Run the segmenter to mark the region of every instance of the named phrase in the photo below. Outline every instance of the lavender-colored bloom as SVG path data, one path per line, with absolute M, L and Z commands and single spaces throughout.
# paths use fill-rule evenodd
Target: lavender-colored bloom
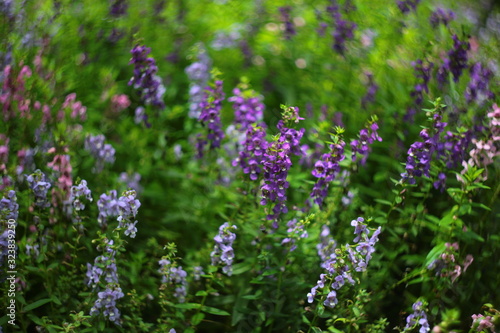
M 420 0 L 404 0 L 400 1 L 397 1 L 397 3 L 398 7 L 403 14 L 406 14 L 413 10 L 414 11 L 415 11 L 417 6 L 420 2 Z
M 162 99 L 165 92 L 165 88 L 162 83 L 161 79 L 156 73 L 158 72 L 158 68 L 154 59 L 148 56 L 151 51 L 151 49 L 145 46 L 137 45 L 131 50 L 132 58 L 129 63 L 134 65 L 134 75 L 130 80 L 128 84 L 137 89 L 142 100 L 147 105 L 152 105 L 160 109 L 164 109 L 165 105 Z
M 365 73 L 368 79 L 368 85 L 366 94 L 364 96 L 361 101 L 362 107 L 366 109 L 367 105 L 374 102 L 375 100 L 375 96 L 379 88 L 379 87 L 375 82 L 373 78 L 373 74 L 369 73 Z
M 439 135 L 447 124 L 441 121 L 443 117 L 439 114 L 434 114 L 434 128 L 435 134 L 431 137 L 428 129 L 423 129 L 420 133 L 420 137 L 424 140 L 413 143 L 408 151 L 408 154 L 406 166 L 406 172 L 401 174 L 403 182 L 407 182 L 412 185 L 416 183 L 415 177 L 421 177 L 423 176 L 430 177 L 430 172 L 429 174 L 431 164 L 432 156 L 436 149 Z
M 205 273 L 202 266 L 197 266 L 193 267 L 193 278 L 195 281 L 199 281 L 201 279 L 201 275 L 204 275 Z
M 51 185 L 48 181 L 46 177 L 40 170 L 36 170 L 33 174 L 30 175 L 26 178 L 28 182 L 31 189 L 32 189 L 35 196 L 35 205 L 39 207 L 45 208 L 50 207 L 50 203 L 47 200 L 47 195 L 48 191 L 51 187 Z
M 447 53 L 448 57 L 444 59 L 443 63 L 438 70 L 437 74 L 437 78 L 438 82 L 442 85 L 447 83 L 448 73 L 452 73 L 454 82 L 458 82 L 463 70 L 467 67 L 467 61 L 468 59 L 467 52 L 470 48 L 470 43 L 466 41 L 462 42 L 456 35 L 452 36 L 454 43 L 453 48 Z
M 86 180 L 81 180 L 79 184 L 76 186 L 72 186 L 71 189 L 70 201 L 72 202 L 73 206 L 76 210 L 83 210 L 85 207 L 81 200 L 84 196 L 88 201 L 92 202 L 93 200 L 90 189 L 87 187 L 87 183 Z
M 150 129 L 151 125 L 148 121 L 148 117 L 145 111 L 145 108 L 141 106 L 138 106 L 135 111 L 134 122 L 139 125 L 139 124 L 144 123 L 148 129 L 149 127 Z
M 307 232 L 304 228 L 304 224 L 300 223 L 297 222 L 297 219 L 291 219 L 287 224 L 288 230 L 287 228 L 288 237 L 284 238 L 281 243 L 282 245 L 286 245 L 290 246 L 289 252 L 290 250 L 290 252 L 294 251 L 297 247 L 296 243 L 297 239 L 303 238 L 307 238 L 308 237 L 308 233 Z
M 231 229 L 235 230 L 238 228 L 234 225 L 230 225 L 230 222 L 226 222 L 219 227 L 219 232 L 214 238 L 215 244 L 214 249 L 211 254 L 212 266 L 222 266 L 223 272 L 229 276 L 233 275 L 232 274 L 232 265 L 234 258 L 233 242 L 236 238 L 236 234 L 231 232 Z
M 259 175 L 262 171 L 265 150 L 268 148 L 268 143 L 265 138 L 266 136 L 265 128 L 263 123 L 262 126 L 252 125 L 249 126 L 246 132 L 246 137 L 243 143 L 243 149 L 239 152 L 239 156 L 233 160 L 232 165 L 235 166 L 240 165 L 245 174 L 249 174 L 251 180 L 257 180 Z
M 455 19 L 456 16 L 454 12 L 450 10 L 446 10 L 442 8 L 438 8 L 434 11 L 433 11 L 429 19 L 432 27 L 435 28 L 440 24 L 447 26 L 449 22 L 450 22 Z
M 414 62 L 412 62 L 412 66 L 414 69 L 415 77 L 421 81 L 415 85 L 411 93 L 411 96 L 414 97 L 416 106 L 420 106 L 423 101 L 423 96 L 424 92 L 429 93 L 428 83 L 429 83 L 431 76 L 431 71 L 434 65 L 433 62 L 425 63 L 420 59 L 418 59 Z
M 98 293 L 98 298 L 95 302 L 93 307 L 91 308 L 90 315 L 94 316 L 101 313 L 112 322 L 120 326 L 120 312 L 116 306 L 116 301 L 124 297 L 124 294 L 119 286 L 111 286 L 106 288 L 106 290 Z
M 312 175 L 318 179 L 310 195 L 314 202 L 320 206 L 322 206 L 325 198 L 328 193 L 329 184 L 334 180 L 336 176 L 340 171 L 340 162 L 345 158 L 344 151 L 345 143 L 341 138 L 338 142 L 330 145 L 330 152 L 321 156 L 321 159 L 316 162 L 313 170 Z
M 138 173 L 129 174 L 125 172 L 121 172 L 119 179 L 119 183 L 120 182 L 123 184 L 128 188 L 135 190 L 136 192 L 140 192 L 142 188 L 140 185 L 141 175 Z
M 408 316 L 406 320 L 407 322 L 403 332 L 412 332 L 415 327 L 420 326 L 419 333 L 424 333 L 430 331 L 430 327 L 428 322 L 426 313 L 425 313 L 423 304 L 421 301 L 417 301 L 412 307 L 414 312 Z
M 137 230 L 136 225 L 138 221 L 134 221 L 137 214 L 138 210 L 141 205 L 140 201 L 136 197 L 136 193 L 134 190 L 130 190 L 123 193 L 123 194 L 118 200 L 117 204 L 119 212 L 119 215 L 117 219 L 119 223 L 119 228 L 124 228 L 125 230 L 124 234 L 132 238 L 135 238 Z
M 433 186 L 434 188 L 443 192 L 446 187 L 446 174 L 441 172 L 438 174 L 438 178 L 433 184 Z
M 239 127 L 241 131 L 246 131 L 251 124 L 260 122 L 263 118 L 263 112 L 265 105 L 261 102 L 262 96 L 256 96 L 255 92 L 251 90 L 243 91 L 237 87 L 233 91 L 234 96 L 228 98 L 228 101 L 233 104 L 233 108 L 235 112 L 235 116 L 234 123 Z
M 97 204 L 99 211 L 98 219 L 98 223 L 106 225 L 107 219 L 112 217 L 116 217 L 120 214 L 116 190 L 112 190 L 107 194 L 102 194 L 97 202 Z
M 376 141 L 382 142 L 382 138 L 378 134 L 378 128 L 379 128 L 377 123 L 371 123 L 369 127 L 360 131 L 359 135 L 359 139 L 351 141 L 352 159 L 353 162 L 356 161 L 358 152 L 362 156 L 361 163 L 363 166 L 366 162 L 370 149 L 369 145 L 373 144 Z
M 190 106 L 189 117 L 199 119 L 202 109 L 200 105 L 204 98 L 205 93 L 204 88 L 207 84 L 210 77 L 211 62 L 203 46 L 199 46 L 200 50 L 197 56 L 197 61 L 192 64 L 185 69 L 185 71 L 191 83 L 189 93 L 190 99 L 189 97 Z
M 336 23 L 335 29 L 332 34 L 334 39 L 333 48 L 336 52 L 340 54 L 344 54 L 346 47 L 345 45 L 346 41 L 354 38 L 354 30 L 357 26 L 355 23 L 342 19 L 339 14 L 338 20 L 337 18 Z
M 14 190 L 10 190 L 9 192 L 8 190 L 7 196 L 4 195 L 0 201 L 0 217 L 2 220 L 6 220 L 13 219 L 17 221 L 19 212 L 19 205 L 17 202 L 16 192 Z
M 105 163 L 112 164 L 115 160 L 115 149 L 109 144 L 104 144 L 105 137 L 101 134 L 96 136 L 87 135 L 85 142 L 85 148 L 96 160 L 96 164 L 93 170 L 94 172 L 98 173 L 102 172 Z
M 493 77 L 493 73 L 487 66 L 483 66 L 479 61 L 470 67 L 470 80 L 467 88 L 465 94 L 466 99 L 468 103 L 476 101 L 480 104 L 487 99 L 492 99 L 496 96 L 494 94 L 490 89 L 490 81 Z
M 110 8 L 110 12 L 111 16 L 118 17 L 125 15 L 128 7 L 128 4 L 126 0 L 113 0 L 111 5 Z
M 219 148 L 224 137 L 224 133 L 222 130 L 220 115 L 222 105 L 225 95 L 222 89 L 223 82 L 218 79 L 215 83 L 215 88 L 207 87 L 205 90 L 204 100 L 199 104 L 202 110 L 199 119 L 202 123 L 206 125 L 208 129 L 207 139 L 210 144 L 211 149 Z
M 174 287 L 174 291 L 173 295 L 178 299 L 179 303 L 185 302 L 185 298 L 187 294 L 187 279 L 186 281 L 187 274 L 185 270 L 183 270 L 181 266 L 176 266 L 169 260 L 164 258 L 159 261 L 160 269 L 157 271 L 162 274 L 162 283 L 171 285 Z
M 360 217 L 350 223 L 355 227 L 355 233 L 357 236 L 355 242 L 359 243 L 352 246 L 348 244 L 340 248 L 336 248 L 336 244 L 330 236 L 328 227 L 324 226 L 320 235 L 321 243 L 317 246 L 319 254 L 322 260 L 321 267 L 325 269 L 326 273 L 321 274 L 320 278 L 307 296 L 309 304 L 313 302 L 318 290 L 323 289 L 324 292 L 328 291 L 328 295 L 323 304 L 327 307 L 333 308 L 338 302 L 337 297 L 337 290 L 341 289 L 347 282 L 353 286 L 356 282 L 353 277 L 353 272 L 362 272 L 366 271 L 367 265 L 374 251 L 375 244 L 381 231 L 380 227 L 372 233 L 371 238 L 363 218 Z M 326 281 L 331 282 L 331 285 L 327 286 Z M 353 250 L 354 246 L 356 250 Z
M 285 28 L 284 35 L 285 39 L 290 40 L 297 33 L 294 26 L 291 16 L 291 12 L 292 8 L 289 6 L 279 7 L 279 13 L 280 11 L 282 21 L 284 22 Z
M 213 41 L 211 45 L 213 49 L 217 50 L 221 50 L 225 49 L 234 48 L 238 46 L 238 42 L 241 38 L 241 34 L 236 30 L 232 30 L 234 31 L 226 32 L 217 32 Z

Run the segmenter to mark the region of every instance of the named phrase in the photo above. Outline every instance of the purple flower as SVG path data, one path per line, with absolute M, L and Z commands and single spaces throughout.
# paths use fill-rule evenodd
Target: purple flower
M 454 20 L 456 16 L 454 12 L 450 10 L 446 10 L 442 8 L 438 8 L 434 11 L 433 11 L 429 19 L 432 27 L 435 28 L 440 24 L 447 26 L 450 21 Z
M 0 218 L 3 220 L 7 220 L 11 219 L 18 220 L 19 206 L 17 203 L 17 199 L 15 190 L 11 190 L 7 192 L 7 196 L 4 195 L 0 201 Z
M 124 228 L 125 230 L 124 234 L 132 238 L 135 238 L 137 230 L 136 225 L 138 221 L 134 221 L 137 214 L 138 210 L 141 205 L 140 201 L 136 197 L 136 193 L 133 189 L 129 191 L 125 191 L 122 196 L 118 199 L 117 206 L 118 206 L 119 214 L 117 220 L 119 223 L 119 228 Z
M 137 89 L 142 100 L 147 105 L 152 105 L 160 109 L 164 109 L 165 105 L 162 99 L 165 92 L 165 88 L 162 83 L 161 78 L 157 75 L 158 69 L 154 58 L 148 56 L 151 51 L 151 49 L 145 46 L 137 45 L 131 50 L 132 58 L 129 63 L 134 65 L 134 75 L 130 80 L 128 84 Z
M 234 123 L 238 126 L 241 131 L 246 131 L 250 125 L 262 121 L 263 115 L 264 105 L 261 101 L 261 97 L 256 95 L 253 90 L 247 90 L 243 91 L 236 87 L 233 91 L 234 96 L 227 98 L 229 102 L 233 103 L 233 108 L 235 112 L 235 116 Z
M 419 333 L 424 333 L 430 331 L 430 327 L 428 322 L 426 313 L 425 313 L 423 304 L 421 301 L 417 301 L 412 307 L 414 312 L 407 317 L 406 321 L 407 323 L 405 327 L 403 332 L 412 332 L 415 327 L 420 326 Z
M 83 210 L 85 207 L 81 200 L 84 196 L 88 201 L 92 202 L 93 200 L 90 189 L 87 187 L 87 183 L 86 180 L 81 180 L 79 184 L 76 186 L 72 186 L 71 189 L 70 201 L 71 201 L 73 205 L 76 210 Z
M 233 275 L 232 274 L 232 264 L 235 257 L 233 247 L 233 243 L 236 238 L 236 234 L 232 233 L 230 229 L 235 230 L 238 228 L 234 225 L 230 225 L 230 222 L 226 222 L 219 227 L 219 232 L 214 238 L 215 244 L 214 249 L 211 254 L 211 260 L 213 266 L 222 266 L 223 272 L 229 276 Z
M 378 134 L 378 124 L 374 122 L 370 124 L 367 128 L 361 130 L 359 134 L 359 139 L 351 141 L 352 159 L 353 162 L 356 161 L 358 152 L 362 156 L 361 163 L 363 166 L 366 162 L 370 149 L 369 145 L 373 144 L 373 142 L 377 141 L 381 142 L 382 138 Z
M 101 313 L 111 321 L 120 326 L 120 312 L 116 306 L 116 301 L 124 297 L 124 294 L 119 286 L 107 286 L 106 290 L 98 293 L 98 298 L 95 302 L 93 307 L 91 308 L 90 315 L 94 316 Z
M 373 74 L 371 73 L 366 73 L 368 80 L 367 92 L 366 93 L 362 99 L 361 104 L 364 109 L 366 109 L 367 105 L 374 102 L 375 100 L 375 96 L 379 88 L 379 87 L 375 82 L 373 78 Z
M 98 219 L 98 223 L 106 225 L 107 219 L 111 217 L 115 217 L 119 215 L 119 209 L 116 190 L 112 190 L 107 194 L 102 194 L 97 202 L 97 204 L 99 211 Z
M 285 6 L 279 8 L 279 13 L 280 11 L 282 21 L 283 21 L 285 26 L 285 30 L 284 35 L 285 39 L 290 40 L 297 33 L 293 24 L 291 16 L 291 10 L 292 10 L 291 6 Z
M 207 87 L 205 90 L 204 100 L 199 104 L 202 110 L 199 119 L 202 124 L 206 125 L 208 129 L 207 140 L 210 144 L 211 149 L 219 148 L 224 137 L 224 132 L 222 132 L 220 114 L 222 106 L 222 102 L 224 99 L 225 95 L 222 89 L 223 82 L 219 80 L 215 82 L 215 88 Z
M 189 100 L 190 104 L 189 117 L 198 119 L 200 116 L 202 110 L 200 104 L 203 100 L 204 96 L 204 88 L 207 84 L 210 77 L 211 62 L 204 47 L 200 44 L 199 46 L 199 51 L 197 57 L 197 61 L 193 63 L 185 69 L 186 74 L 187 74 L 190 81 Z
M 288 236 L 282 240 L 281 244 L 284 245 L 290 246 L 289 252 L 290 250 L 290 252 L 294 251 L 297 247 L 296 243 L 297 239 L 303 238 L 307 238 L 308 234 L 303 223 L 298 223 L 297 219 L 292 219 L 294 220 L 290 220 L 287 224 L 288 229 L 287 230 Z
M 174 289 L 173 295 L 178 299 L 179 303 L 184 303 L 187 292 L 187 274 L 185 270 L 183 270 L 181 266 L 176 266 L 169 260 L 164 257 L 163 259 L 159 261 L 160 268 L 158 272 L 162 274 L 162 283 L 172 285 Z
M 460 41 L 456 34 L 452 36 L 454 43 L 453 48 L 447 53 L 448 57 L 444 59 L 443 63 L 438 70 L 437 74 L 437 78 L 438 82 L 442 85 L 447 82 L 448 73 L 452 73 L 454 82 L 458 82 L 463 70 L 467 67 L 467 61 L 468 59 L 467 52 L 470 48 L 470 43 L 466 41 Z
M 110 8 L 110 14 L 115 17 L 119 17 L 125 15 L 128 7 L 126 0 L 113 0 L 113 1 Z
M 30 175 L 26 178 L 35 196 L 35 205 L 39 207 L 46 208 L 51 206 L 47 199 L 48 190 L 51 188 L 51 184 L 48 181 L 46 177 L 40 170 L 36 170 L 33 174 Z
M 411 96 L 415 98 L 415 104 L 418 106 L 422 105 L 424 92 L 429 93 L 428 83 L 429 83 L 431 76 L 431 71 L 434 65 L 431 61 L 426 64 L 420 59 L 418 59 L 412 63 L 414 70 L 416 79 L 420 79 L 419 83 L 415 85 L 411 93 L 410 92 Z
M 465 94 L 466 99 L 468 103 L 473 103 L 471 102 L 476 101 L 480 104 L 487 99 L 492 99 L 496 96 L 494 94 L 490 89 L 490 81 L 493 77 L 493 73 L 487 66 L 483 66 L 479 61 L 470 67 L 470 80 L 467 88 Z
M 414 11 L 415 11 L 417 6 L 420 2 L 420 0 L 404 0 L 400 1 L 397 1 L 397 3 L 398 7 L 403 14 L 406 14 L 413 10 Z
M 112 164 L 115 160 L 115 149 L 109 144 L 104 144 L 105 137 L 101 134 L 96 136 L 87 135 L 85 142 L 85 148 L 96 160 L 96 164 L 93 170 L 96 173 L 101 173 L 104 167 L 104 163 Z
M 123 184 L 128 188 L 135 190 L 136 192 L 140 192 L 142 188 L 140 185 L 141 175 L 138 173 L 129 174 L 125 172 L 121 172 L 119 179 L 119 183 L 120 182 Z

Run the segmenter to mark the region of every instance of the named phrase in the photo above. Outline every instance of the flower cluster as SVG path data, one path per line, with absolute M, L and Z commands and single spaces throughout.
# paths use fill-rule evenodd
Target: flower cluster
M 450 22 L 456 18 L 456 16 L 454 12 L 450 10 L 446 10 L 442 8 L 438 8 L 434 11 L 433 11 L 429 19 L 431 26 L 434 28 L 438 27 L 439 24 L 443 24 L 443 25 L 447 26 L 449 22 Z
M 281 245 L 285 245 L 290 246 L 289 252 L 290 250 L 290 252 L 294 251 L 297 247 L 296 243 L 297 239 L 303 238 L 307 238 L 308 234 L 306 230 L 305 229 L 305 225 L 304 221 L 302 221 L 298 222 L 297 219 L 291 219 L 287 224 L 288 229 L 287 230 L 288 236 L 282 240 Z
M 422 301 L 416 301 L 412 307 L 414 312 L 407 317 L 406 321 L 407 323 L 405 327 L 403 332 L 414 332 L 412 331 L 420 325 L 419 333 L 424 333 L 430 331 L 430 328 L 427 317 Z
M 58 176 L 56 187 L 61 190 L 62 190 L 63 194 L 69 194 L 70 189 L 73 183 L 71 174 L 72 172 L 72 167 L 70 161 L 70 156 L 66 154 L 56 154 L 56 148 L 52 148 L 48 150 L 48 153 L 55 153 L 53 160 L 47 164 L 48 167 L 55 171 Z M 68 152 L 68 148 L 64 148 L 64 152 Z M 66 197 L 62 199 L 61 202 L 68 197 Z
M 341 137 L 335 137 L 335 142 L 329 145 L 330 152 L 322 155 L 320 159 L 315 163 L 312 175 L 318 179 L 310 195 L 314 202 L 320 206 L 322 206 L 325 199 L 328 193 L 329 184 L 334 180 L 336 176 L 340 171 L 340 163 L 345 157 L 344 151 L 345 143 Z
M 136 191 L 136 192 L 140 192 L 142 188 L 140 184 L 141 177 L 142 176 L 138 173 L 129 174 L 125 172 L 121 172 L 119 179 L 119 182 L 123 184 L 128 188 L 130 188 Z
M 420 0 L 398 0 L 397 3 L 397 5 L 400 10 L 403 14 L 406 14 L 410 12 L 411 11 L 415 11 L 417 6 L 420 2 Z
M 374 246 L 378 241 L 378 237 L 381 231 L 380 227 L 373 232 L 369 237 L 370 232 L 367 228 L 363 218 L 359 217 L 351 222 L 355 229 L 356 238 L 353 241 L 358 244 L 351 245 L 347 244 L 340 248 L 335 249 L 331 247 L 327 248 L 329 253 L 322 252 L 321 254 L 325 260 L 323 261 L 322 266 L 327 272 L 320 275 L 320 278 L 307 296 L 309 303 L 313 303 L 314 299 L 321 289 L 321 294 L 324 298 L 323 305 L 332 309 L 338 303 L 337 292 L 347 283 L 354 285 L 356 282 L 353 277 L 352 272 L 364 272 L 375 250 Z M 322 237 L 327 237 L 326 233 L 323 229 Z M 323 246 L 322 249 L 327 249 Z
M 344 54 L 346 47 L 345 45 L 346 41 L 354 38 L 354 30 L 357 26 L 356 24 L 350 21 L 344 19 L 340 11 L 338 4 L 334 0 L 331 5 L 326 8 L 326 10 L 330 16 L 333 22 L 332 31 L 333 42 L 332 47 L 336 52 L 340 54 Z
M 320 243 L 318 243 L 316 247 L 318 255 L 321 260 L 321 267 L 326 270 L 330 261 L 334 258 L 335 254 L 335 250 L 337 247 L 337 242 L 331 237 L 329 228 L 327 225 L 323 225 L 321 230 L 320 237 Z
M 104 143 L 105 139 L 104 135 L 100 134 L 101 135 L 92 136 L 90 135 L 86 137 L 85 142 L 85 148 L 96 160 L 96 164 L 93 171 L 97 173 L 101 173 L 104 167 L 104 163 L 112 164 L 115 160 L 115 149 L 109 144 Z
M 220 31 L 216 33 L 214 39 L 211 44 L 211 47 L 215 50 L 221 50 L 225 49 L 234 48 L 238 46 L 238 42 L 241 38 L 241 36 L 240 32 L 236 29 L 233 30 L 228 32 Z
M 261 101 L 262 97 L 257 95 L 253 90 L 243 90 L 239 88 L 235 88 L 233 91 L 234 96 L 229 97 L 228 100 L 229 102 L 233 103 L 233 107 L 235 114 L 234 123 L 238 126 L 241 131 L 246 131 L 250 125 L 262 121 L 263 117 L 264 104 Z
M 18 102 L 18 108 L 21 114 L 21 117 L 26 117 L 29 115 L 30 107 L 30 100 L 25 99 L 25 79 L 32 76 L 32 72 L 29 66 L 23 66 L 16 77 L 14 76 L 12 65 L 7 65 L 3 70 L 3 77 L 4 79 L 2 88 L 0 91 L 0 102 L 3 106 L 2 108 L 4 119 L 4 121 L 7 121 L 15 115 L 13 106 Z
M 406 172 L 401 174 L 403 182 L 407 182 L 409 184 L 415 184 L 416 182 L 415 177 L 421 177 L 424 175 L 430 178 L 430 169 L 433 152 L 436 150 L 439 135 L 443 130 L 447 123 L 441 121 L 442 117 L 439 113 L 435 113 L 433 117 L 433 123 L 435 135 L 431 136 L 429 132 L 429 129 L 425 128 L 420 132 L 420 136 L 424 141 L 418 141 L 412 144 L 409 149 L 406 166 Z
M 214 249 L 211 253 L 211 264 L 214 266 L 222 266 L 222 271 L 229 276 L 233 275 L 232 274 L 232 264 L 235 257 L 233 247 L 233 243 L 236 238 L 236 234 L 230 231 L 238 228 L 234 225 L 232 225 L 228 222 L 226 222 L 219 227 L 219 232 L 214 238 L 215 244 Z
M 119 207 L 117 198 L 117 194 L 116 190 L 111 190 L 108 195 L 105 193 L 101 195 L 97 203 L 98 208 L 99 212 L 98 217 L 98 223 L 102 225 L 106 225 L 108 218 L 115 217 L 119 215 Z
M 187 279 L 186 281 L 187 274 L 185 270 L 184 271 L 180 265 L 178 267 L 165 257 L 159 261 L 160 268 L 158 271 L 162 276 L 162 284 L 171 284 L 174 286 L 175 290 L 173 294 L 178 300 L 180 304 L 181 303 L 185 302 L 185 298 L 187 294 Z
M 448 73 L 452 73 L 454 82 L 458 82 L 463 70 L 467 67 L 467 63 L 468 59 L 467 52 L 470 48 L 470 43 L 467 41 L 461 41 L 456 34 L 452 36 L 454 43 L 453 47 L 447 54 L 448 56 L 438 70 L 437 75 L 437 80 L 441 85 L 446 83 L 448 78 Z
M 85 206 L 81 200 L 84 196 L 88 201 L 92 202 L 93 200 L 90 189 L 87 186 L 87 181 L 85 180 L 81 180 L 77 186 L 72 186 L 71 189 L 70 201 L 72 202 L 73 206 L 77 211 L 82 210 L 86 207 Z
M 379 88 L 379 87 L 375 82 L 373 78 L 373 74 L 371 73 L 366 73 L 366 74 L 368 81 L 367 91 L 361 101 L 362 108 L 366 108 L 368 104 L 373 103 L 375 100 L 375 96 Z
M 161 78 L 157 75 L 158 69 L 155 59 L 148 56 L 151 51 L 151 49 L 145 46 L 137 45 L 131 50 L 132 58 L 129 63 L 134 65 L 134 75 L 130 80 L 128 84 L 131 85 L 138 90 L 143 103 L 147 105 L 152 105 L 162 110 L 165 106 L 163 100 L 163 96 L 165 92 L 165 87 L 163 86 Z
M 212 149 L 219 148 L 222 140 L 224 136 L 224 132 L 222 131 L 221 124 L 220 114 L 222 106 L 222 102 L 224 99 L 225 95 L 222 88 L 224 82 L 217 80 L 214 88 L 207 87 L 203 100 L 200 104 L 201 112 L 199 119 L 202 123 L 207 125 L 208 129 L 208 133 L 206 138 L 210 143 L 210 148 Z M 202 156 L 202 150 L 198 150 L 198 156 Z M 203 147 L 207 142 L 203 140 L 201 146 Z
M 445 245 L 446 247 L 445 252 L 440 255 L 440 257 L 429 264 L 428 269 L 436 271 L 436 276 L 445 277 L 450 277 L 452 283 L 464 272 L 465 272 L 470 265 L 473 261 L 473 255 L 468 254 L 461 266 L 457 262 L 457 257 L 459 248 L 458 243 L 446 243 Z
M 128 4 L 126 0 L 113 0 L 111 5 L 110 8 L 110 15 L 115 17 L 119 17 L 125 15 L 128 7 Z
M 4 195 L 0 201 L 0 219 L 5 220 L 13 219 L 16 220 L 18 219 L 19 209 L 19 205 L 17 202 L 16 192 L 14 190 L 10 190 L 7 192 L 7 196 Z
M 139 221 L 135 220 L 138 210 L 141 205 L 140 201 L 136 197 L 136 193 L 133 189 L 129 191 L 125 191 L 122 195 L 118 200 L 117 205 L 118 205 L 119 215 L 117 219 L 119 223 L 119 228 L 125 228 L 124 234 L 132 238 L 135 238 L 137 230 L 136 225 Z
M 473 320 L 473 322 L 471 328 L 476 330 L 474 331 L 479 332 L 484 332 L 488 330 L 492 333 L 496 332 L 495 330 L 495 326 L 493 323 L 493 317 L 491 316 L 485 316 L 481 314 L 477 315 L 475 314 L 471 316 Z
M 282 21 L 284 22 L 285 28 L 284 35 L 285 39 L 290 40 L 297 33 L 294 26 L 291 16 L 291 9 L 293 9 L 289 6 L 279 7 L 279 13 L 280 11 Z
M 127 95 L 123 94 L 118 94 L 120 95 L 114 95 L 111 99 L 111 108 L 112 112 L 117 113 L 124 110 L 129 107 L 131 103 L 129 98 Z
M 484 178 L 487 178 L 487 166 L 493 163 L 495 157 L 500 155 L 500 108 L 497 104 L 493 104 L 493 111 L 488 113 L 487 115 L 490 120 L 489 126 L 487 127 L 488 135 L 487 137 L 480 140 L 472 139 L 473 147 L 469 153 L 470 157 L 467 162 L 463 161 L 462 164 L 468 169 L 469 166 L 475 166 L 479 168 L 485 168 Z
M 90 315 L 94 316 L 102 313 L 104 317 L 107 317 L 110 321 L 116 323 L 114 324 L 120 325 L 120 312 L 116 306 L 116 301 L 124 297 L 124 294 L 119 286 L 110 285 L 103 291 L 97 293 L 98 297 L 90 311 Z
M 50 206 L 50 204 L 47 200 L 47 194 L 51 186 L 46 177 L 40 170 L 36 170 L 33 174 L 30 175 L 26 178 L 28 182 L 31 189 L 32 189 L 35 196 L 35 205 L 39 207 L 46 208 Z
M 353 140 L 350 142 L 352 153 L 352 161 L 356 161 L 358 152 L 362 156 L 361 163 L 363 166 L 366 162 L 370 149 L 369 145 L 373 144 L 373 142 L 377 141 L 381 142 L 382 138 L 378 134 L 378 130 L 379 128 L 377 123 L 373 121 L 367 128 L 360 130 L 359 139 Z
M 410 94 L 414 99 L 416 105 L 418 106 L 422 105 L 423 101 L 423 93 L 429 93 L 428 83 L 429 83 L 431 76 L 431 72 L 434 65 L 432 62 L 424 63 L 421 59 L 417 59 L 415 62 L 411 62 L 415 72 L 415 77 L 421 81 L 416 84 Z
M 80 121 L 84 121 L 86 118 L 86 107 L 82 105 L 81 101 L 76 101 L 76 93 L 72 93 L 68 95 L 67 96 L 62 106 L 63 108 L 67 108 L 71 111 L 70 115 L 72 119 L 77 119 L 75 118 L 79 117 Z
M 202 109 L 200 104 L 203 100 L 205 94 L 204 89 L 210 77 L 210 71 L 211 63 L 210 59 L 207 54 L 206 50 L 200 46 L 200 51 L 198 52 L 197 61 L 192 64 L 185 69 L 185 71 L 191 83 L 189 93 L 190 98 L 189 99 L 190 104 L 189 117 L 199 119 Z
M 95 258 L 94 265 L 87 263 L 87 271 L 86 275 L 87 279 L 87 284 L 93 288 L 97 288 L 101 282 L 101 277 L 104 277 L 104 281 L 106 282 L 106 289 L 97 293 L 98 297 L 90 311 L 90 315 L 94 316 L 101 313 L 111 321 L 119 325 L 120 323 L 120 312 L 116 306 L 116 300 L 125 297 L 119 285 L 119 283 L 115 258 L 116 251 L 113 247 L 113 240 L 109 240 L 105 239 L 105 244 L 102 248 L 104 254 Z
M 244 173 L 249 174 L 251 180 L 257 180 L 258 176 L 262 171 L 262 164 L 265 152 L 268 147 L 268 143 L 265 138 L 266 136 L 265 128 L 257 125 L 250 125 L 246 132 L 246 137 L 243 145 L 243 149 L 239 152 L 239 156 L 233 160 L 232 166 L 240 165 Z
M 490 89 L 490 81 L 493 77 L 493 72 L 489 68 L 484 66 L 479 62 L 478 62 L 470 67 L 470 79 L 469 83 L 465 92 L 465 96 L 468 103 L 470 103 L 474 101 L 478 101 L 479 105 L 483 101 L 487 99 L 491 99 L 495 97 L 494 93 Z

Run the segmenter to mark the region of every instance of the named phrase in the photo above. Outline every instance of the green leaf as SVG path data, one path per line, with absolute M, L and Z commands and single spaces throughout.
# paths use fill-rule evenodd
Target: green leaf
M 208 294 L 206 291 L 202 290 L 197 292 L 196 292 L 195 296 L 207 296 Z
M 192 317 L 191 322 L 191 324 L 195 326 L 197 325 L 204 319 L 205 315 L 206 314 L 199 312 L 201 313 L 197 313 Z
M 52 298 L 45 298 L 47 299 L 42 299 L 34 302 L 26 306 L 22 309 L 22 312 L 28 312 L 41 306 L 52 301 Z
M 440 255 L 445 251 L 446 247 L 445 243 L 443 242 L 434 247 L 428 254 L 425 261 L 424 266 L 427 267 L 432 262 L 437 259 L 439 255 Z
M 201 306 L 201 304 L 195 303 L 181 303 L 179 304 L 175 304 L 174 306 L 175 308 L 184 309 L 199 309 Z
M 40 325 L 44 325 L 44 323 L 42 319 L 32 314 L 27 314 L 27 317 L 32 320 L 35 324 Z
M 392 203 L 391 202 L 387 200 L 379 199 L 378 198 L 374 200 L 376 201 L 376 202 L 384 205 L 391 206 L 392 206 Z
M 224 316 L 228 316 L 231 314 L 227 312 L 226 311 L 211 307 L 205 306 L 204 306 L 200 309 L 203 311 L 210 314 Z

